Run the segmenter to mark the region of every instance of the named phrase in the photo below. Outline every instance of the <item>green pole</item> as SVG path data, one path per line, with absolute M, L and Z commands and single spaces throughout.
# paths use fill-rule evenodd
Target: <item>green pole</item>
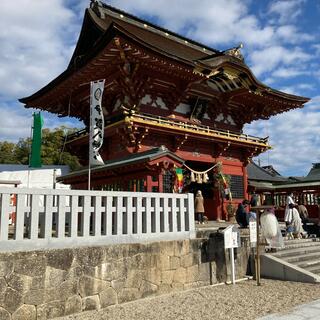
M 42 137 L 42 133 L 43 119 L 41 114 L 40 112 L 38 113 L 34 113 L 33 116 L 33 133 L 32 138 L 31 155 L 30 160 L 29 167 L 35 168 L 39 168 L 42 166 L 41 159 L 41 151 Z

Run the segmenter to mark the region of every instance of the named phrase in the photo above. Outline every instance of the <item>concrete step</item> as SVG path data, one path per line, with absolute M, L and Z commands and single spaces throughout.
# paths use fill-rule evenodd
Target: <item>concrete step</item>
M 265 254 L 262 258 L 262 275 L 269 278 L 284 280 L 318 283 L 320 282 L 320 238 L 311 238 L 307 239 L 285 240 L 285 247 L 275 253 Z
M 320 272 L 320 259 L 313 259 L 315 260 L 310 260 L 301 262 L 297 264 L 296 265 L 301 268 L 302 268 L 311 272 L 318 273 L 319 270 Z
M 311 260 L 313 260 L 320 259 L 320 251 L 318 250 L 315 252 L 314 252 L 303 254 L 300 255 L 300 254 L 294 256 L 284 257 L 280 257 L 280 259 L 292 264 L 296 264 L 300 262 Z
M 279 250 L 285 250 L 288 248 L 300 247 L 309 246 L 320 244 L 320 239 L 318 238 L 313 238 L 309 239 L 304 239 L 286 240 L 284 242 L 285 247 Z
M 277 251 L 274 255 L 280 258 L 292 257 L 293 256 L 305 255 L 310 253 L 319 252 L 320 254 L 320 243 L 316 244 L 311 244 L 308 246 L 297 247 L 291 248 L 284 250 Z

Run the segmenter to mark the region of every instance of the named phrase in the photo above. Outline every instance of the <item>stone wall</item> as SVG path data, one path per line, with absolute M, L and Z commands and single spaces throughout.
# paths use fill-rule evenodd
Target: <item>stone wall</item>
M 228 257 L 223 248 L 223 239 L 220 234 L 213 234 L 211 238 L 177 241 L 156 242 L 147 244 L 132 244 L 43 251 L 4 253 L 0 253 L 0 320 L 42 320 L 89 310 L 104 308 L 111 305 L 122 303 L 150 296 L 212 284 L 227 280 L 229 272 L 226 263 Z M 237 252 L 237 278 L 245 276 L 248 254 L 247 248 L 243 248 Z

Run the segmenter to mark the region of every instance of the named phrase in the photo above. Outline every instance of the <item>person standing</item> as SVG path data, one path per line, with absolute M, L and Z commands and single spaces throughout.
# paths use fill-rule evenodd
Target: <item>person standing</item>
M 285 222 L 290 224 L 292 220 L 292 210 L 290 210 L 290 206 L 293 205 L 294 207 L 295 203 L 293 199 L 293 193 L 289 193 L 286 200 L 286 205 L 284 219 Z
M 240 227 L 245 228 L 247 228 L 249 223 L 249 217 L 247 212 L 246 209 L 249 203 L 249 201 L 245 199 L 241 202 L 243 203 L 239 203 L 236 213 L 236 220 Z
M 195 201 L 195 212 L 198 219 L 199 224 L 204 224 L 204 200 L 203 198 L 202 193 L 199 189 L 196 194 Z

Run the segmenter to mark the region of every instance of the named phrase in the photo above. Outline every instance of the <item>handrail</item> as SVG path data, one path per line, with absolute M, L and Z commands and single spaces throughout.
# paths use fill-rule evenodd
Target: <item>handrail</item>
M 141 114 L 135 114 L 128 119 L 134 120 L 137 118 L 148 121 L 155 122 L 161 124 L 172 126 L 179 126 L 177 127 L 195 131 L 200 133 L 202 132 L 212 134 L 223 137 L 232 138 L 242 140 L 268 145 L 268 137 L 262 138 L 251 136 L 247 134 L 232 132 L 228 130 L 219 130 L 213 129 L 208 126 L 206 126 L 199 124 L 192 124 L 177 120 L 170 120 L 166 118 L 159 116 L 154 117 L 149 115 Z
M 219 130 L 200 124 L 193 124 L 178 120 L 169 119 L 161 116 L 153 116 L 146 114 L 137 114 L 132 115 L 126 118 L 133 121 L 139 119 L 150 122 L 173 127 L 177 127 L 193 131 L 197 133 L 213 134 L 219 137 L 224 137 L 244 141 L 252 142 L 269 146 L 268 141 L 268 137 L 262 138 L 257 137 L 246 134 L 234 132 L 227 130 L 219 129 Z M 87 129 L 83 129 L 70 135 L 68 135 L 67 140 L 70 141 L 84 135 L 88 134 Z M 108 126 L 104 127 L 108 129 Z

